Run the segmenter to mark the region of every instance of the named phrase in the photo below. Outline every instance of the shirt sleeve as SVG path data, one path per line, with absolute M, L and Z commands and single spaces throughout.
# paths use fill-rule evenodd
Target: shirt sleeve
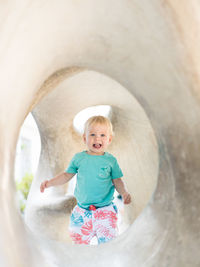
M 112 175 L 111 173 L 112 179 L 114 179 L 121 178 L 123 175 L 121 168 L 120 168 L 118 163 L 116 159 L 115 159 L 114 163 L 112 167 Z
M 76 158 L 76 155 L 75 155 L 70 162 L 66 170 L 64 171 L 67 173 L 77 173 L 78 169 Z

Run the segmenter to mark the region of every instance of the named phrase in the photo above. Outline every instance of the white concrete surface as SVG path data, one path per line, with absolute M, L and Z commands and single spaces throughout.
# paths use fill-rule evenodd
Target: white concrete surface
M 199 130 L 199 65 L 200 59 L 199 48 L 199 4 L 197 0 L 185 1 L 172 0 L 162 1 L 129 0 L 74 1 L 66 0 L 54 1 L 7 0 L 0 4 L 0 127 L 1 131 L 0 144 L 0 206 L 0 266 L 7 267 L 18 266 L 23 267 L 28 266 L 83 266 L 84 261 L 89 266 L 151 267 L 155 266 L 198 267 L 200 262 L 199 249 L 200 244 L 199 227 L 200 216 L 199 207 L 200 196 L 199 191 L 200 182 L 199 177 Z M 130 228 L 112 242 L 101 246 L 84 247 L 74 246 L 59 237 L 52 223 L 63 226 L 62 221 L 73 205 L 73 198 L 64 197 L 65 187 L 50 193 L 42 208 L 39 193 L 37 189 L 42 177 L 53 174 L 62 169 L 77 147 L 81 147 L 79 139 L 70 128 L 74 115 L 86 106 L 105 104 L 113 106 L 117 145 L 113 142 L 112 150 L 116 152 L 127 174 L 127 183 L 136 200 L 136 204 L 127 211 L 127 219 L 131 224 Z M 38 175 L 32 187 L 27 212 L 27 223 L 32 231 L 31 234 L 22 221 L 16 207 L 15 197 L 16 193 L 13 176 L 14 172 L 15 150 L 20 128 L 27 114 L 32 110 L 42 135 L 42 151 Z M 143 190 L 141 184 L 137 182 L 138 191 L 132 182 L 132 172 L 140 173 L 144 183 L 148 168 L 152 177 L 158 181 L 154 194 L 148 202 L 154 183 L 150 183 L 149 195 L 141 205 Z M 101 74 L 123 87 L 121 91 L 114 86 L 106 90 L 107 82 L 100 89 L 97 82 L 90 73 Z M 134 160 L 138 154 L 146 159 L 147 164 L 133 166 L 127 163 L 127 158 Z M 50 212 L 57 221 L 49 223 L 53 231 L 48 230 Z M 30 223 L 32 213 L 36 225 Z M 146 142 L 146 146 L 139 149 L 139 144 Z M 47 231 L 43 235 L 39 233 L 42 228 Z M 125 127 L 131 147 L 124 132 Z M 133 113 L 137 109 L 137 121 Z M 141 104 L 135 105 L 134 98 Z M 158 143 L 158 156 L 155 151 Z M 140 123 L 144 119 L 146 124 Z M 71 130 L 65 135 L 67 129 Z

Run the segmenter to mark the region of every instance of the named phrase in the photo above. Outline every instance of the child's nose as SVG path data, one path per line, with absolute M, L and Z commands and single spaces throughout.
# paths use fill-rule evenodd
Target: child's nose
M 96 140 L 100 140 L 101 136 L 100 135 L 96 135 Z

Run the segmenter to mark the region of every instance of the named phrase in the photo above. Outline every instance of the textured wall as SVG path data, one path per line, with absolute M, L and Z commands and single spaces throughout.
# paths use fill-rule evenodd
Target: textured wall
M 6 267 L 17 266 L 35 266 L 82 266 L 84 259 L 89 266 L 165 266 L 199 266 L 200 260 L 198 248 L 200 244 L 199 227 L 200 214 L 199 207 L 200 196 L 199 140 L 199 48 L 199 4 L 197 0 L 181 1 L 181 7 L 179 1 L 111 0 L 96 1 L 92 0 L 80 1 L 22 1 L 8 0 L 0 5 L 0 83 L 1 87 L 0 92 L 0 175 L 0 216 L 0 266 Z M 142 212 L 126 231 L 115 240 L 107 244 L 96 247 L 75 247 L 68 243 L 52 228 L 43 235 L 33 235 L 23 223 L 16 208 L 13 172 L 16 143 L 20 127 L 25 117 L 32 109 L 40 129 L 43 147 L 38 173 L 40 178 L 63 168 L 68 150 L 63 149 L 58 133 L 70 144 L 72 153 L 79 141 L 72 132 L 65 136 L 65 130 L 70 128 L 72 117 L 82 108 L 98 104 L 109 104 L 114 106 L 116 128 L 119 137 L 123 137 L 122 129 L 124 121 L 128 121 L 127 128 L 132 147 L 134 143 L 134 133 L 132 128 L 136 123 L 133 110 L 140 109 L 139 121 L 145 120 L 152 138 L 144 153 L 148 163 L 140 172 L 151 170 L 151 185 L 146 185 L 150 194 L 153 184 L 158 181 L 154 194 L 145 209 L 141 208 L 134 210 L 140 202 L 137 196 L 137 205 L 127 210 L 128 220 L 132 222 L 137 215 Z M 69 87 L 66 91 L 59 87 L 65 83 L 78 83 L 87 72 L 86 70 L 104 74 L 125 88 L 122 95 L 113 85 L 98 99 L 90 92 L 95 92 L 96 80 L 91 78 L 90 82 L 95 81 L 93 87 Z M 63 197 L 64 187 L 52 192 L 52 202 L 45 203 L 53 217 L 57 217 L 63 220 L 63 210 L 68 214 L 74 199 Z M 27 213 L 27 222 L 30 222 L 31 214 L 38 214 L 43 224 L 46 210 L 41 208 L 36 185 L 40 182 L 38 177 L 32 186 Z M 133 149 L 128 149 L 126 139 L 121 144 L 126 153 L 135 156 Z M 67 109 L 66 125 L 63 129 L 61 112 Z M 49 109 L 42 104 L 48 99 L 55 108 Z M 54 161 L 54 156 L 61 150 L 60 161 Z M 133 194 L 134 190 L 129 177 L 127 181 Z M 38 233 L 37 224 L 29 227 Z M 48 240 L 48 236 L 55 237 L 61 241 Z M 131 174 L 131 167 L 124 165 L 127 172 Z M 132 105 L 134 96 L 140 104 Z M 66 94 L 60 96 L 58 90 L 64 90 Z M 44 122 L 49 113 L 49 124 Z M 113 142 L 112 150 L 118 153 Z M 151 149 L 155 150 L 149 161 Z M 56 107 L 56 100 L 60 107 L 60 112 Z M 49 208 L 55 198 L 51 211 Z M 113 91 L 113 98 L 108 92 Z M 124 98 L 130 93 L 130 98 Z M 158 144 L 158 158 L 156 153 Z M 53 126 L 57 131 L 52 131 Z

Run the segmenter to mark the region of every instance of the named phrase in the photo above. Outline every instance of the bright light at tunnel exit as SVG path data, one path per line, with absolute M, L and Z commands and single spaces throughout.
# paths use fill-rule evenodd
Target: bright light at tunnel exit
M 26 118 L 21 128 L 17 145 L 16 153 L 15 168 L 15 180 L 21 180 L 23 176 L 27 173 L 35 175 L 38 165 L 41 148 L 41 143 L 39 131 L 36 123 L 31 113 L 29 113 L 29 114 Z
M 112 110 L 111 106 L 107 105 L 100 105 L 96 106 L 92 106 L 82 110 L 74 117 L 73 124 L 74 128 L 78 133 L 82 135 L 84 130 L 84 125 L 85 123 L 90 117 L 98 115 L 101 115 L 110 119 L 111 119 L 111 114 Z

